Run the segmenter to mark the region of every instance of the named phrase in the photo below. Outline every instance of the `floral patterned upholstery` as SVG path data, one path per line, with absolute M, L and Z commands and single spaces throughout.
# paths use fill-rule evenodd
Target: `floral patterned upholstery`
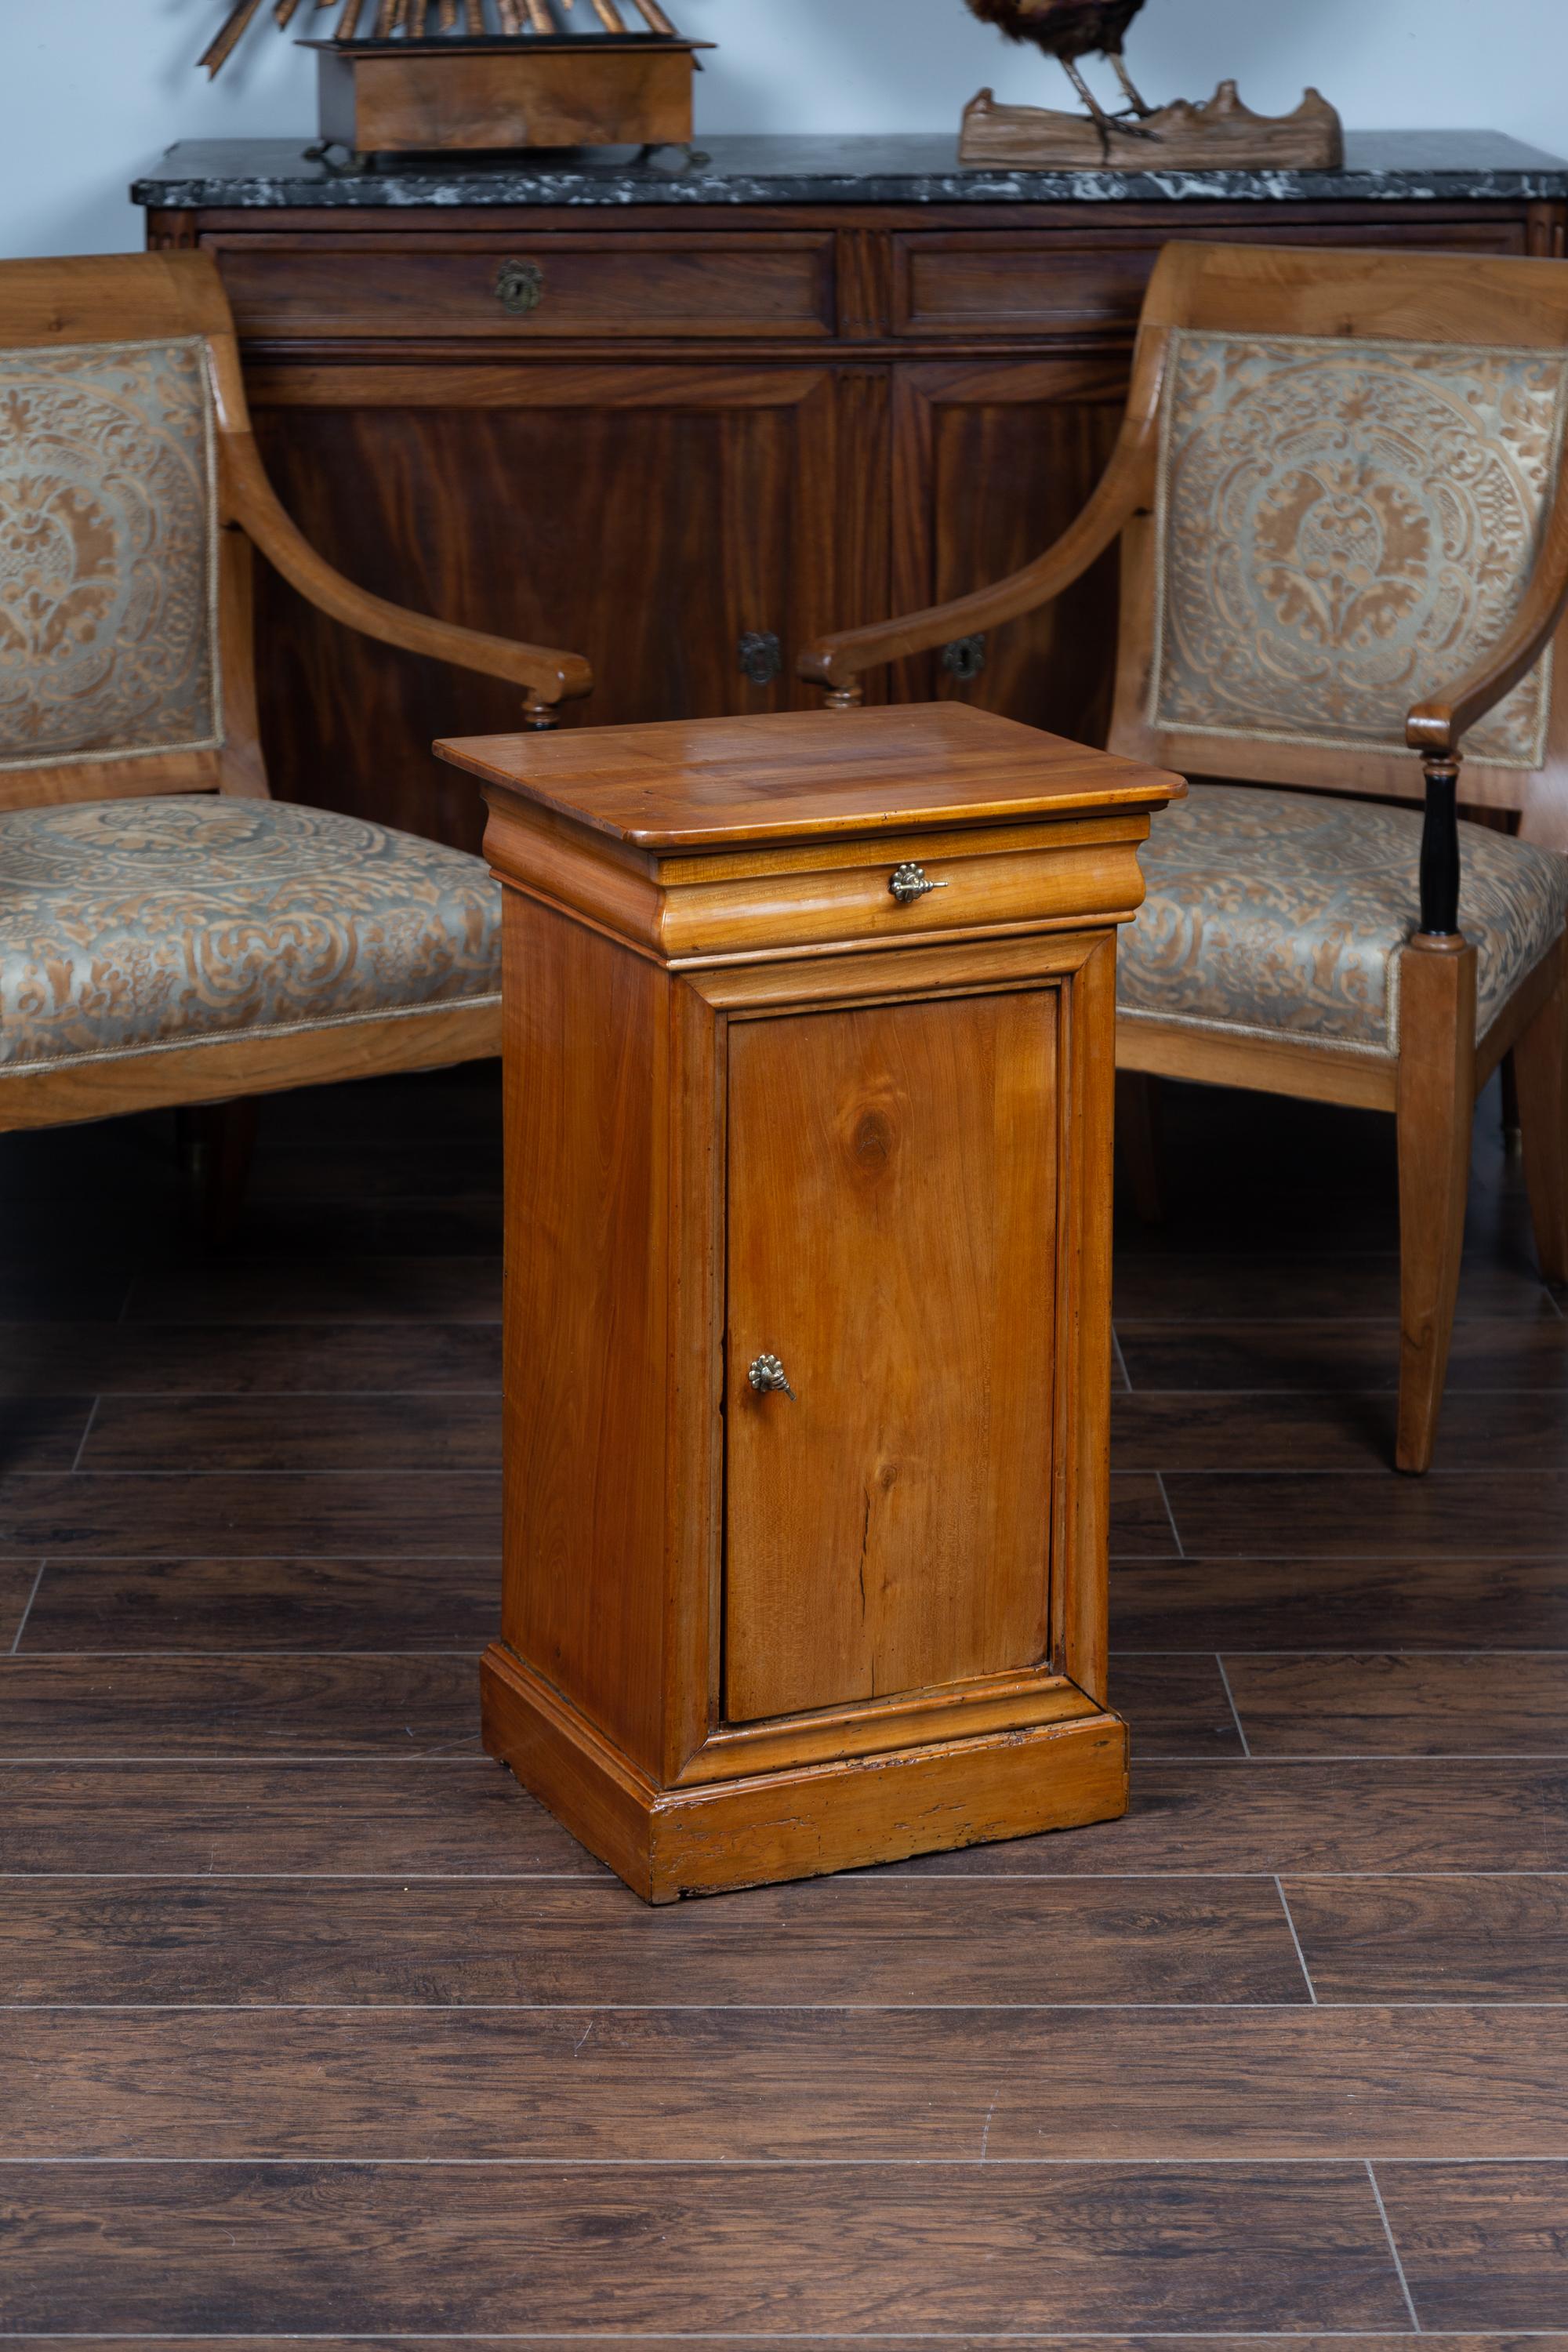
M 1152 723 L 1161 730 L 1247 740 L 1402 751 L 1408 708 L 1450 687 L 1498 641 L 1518 608 L 1532 569 L 1560 465 L 1568 368 L 1562 354 L 1283 336 L 1269 339 L 1184 331 L 1176 334 L 1163 424 Z M 1474 758 L 1529 772 L 1543 765 L 1551 688 L 1550 656 L 1470 732 L 1466 748 Z
M 1121 935 L 1118 994 L 1120 1013 L 1392 1057 L 1398 1049 L 1398 979 L 1402 945 L 1418 927 L 1419 814 L 1378 804 L 1247 786 L 1200 785 L 1157 817 L 1142 856 L 1148 895 L 1134 924 Z M 1460 927 L 1478 950 L 1478 1035 L 1483 1035 L 1513 991 L 1563 930 L 1568 913 L 1568 858 L 1473 824 L 1462 824 Z
M 216 523 L 213 416 L 202 341 L 0 352 L 0 768 L 211 748 L 222 739 L 216 646 Z
M 500 991 L 500 891 L 479 858 L 386 828 L 315 809 L 265 801 L 190 795 L 35 807 L 0 814 L 0 1078 L 84 1055 L 100 1059 L 226 1036 L 309 1028 L 368 1015 L 395 1017 L 460 1000 L 494 999 Z

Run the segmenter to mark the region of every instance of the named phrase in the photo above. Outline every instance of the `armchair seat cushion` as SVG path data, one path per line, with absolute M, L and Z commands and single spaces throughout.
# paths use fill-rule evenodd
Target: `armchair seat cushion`
M 234 1036 L 302 1031 L 368 1017 L 392 1018 L 499 995 L 500 893 L 480 858 L 382 826 L 313 808 L 260 800 L 188 795 L 33 807 L 0 814 L 0 1078 L 84 1057 L 107 1059 Z
M 1405 944 L 1418 927 L 1419 813 L 1376 803 L 1251 786 L 1200 785 L 1158 817 L 1141 856 L 1148 888 L 1144 906 L 1120 940 L 1119 1013 L 1391 1058 L 1399 1051 L 1399 968 Z M 1568 858 L 1479 825 L 1461 823 L 1460 928 L 1478 949 L 1478 1035 L 1484 1035 L 1516 988 L 1562 932 L 1568 911 Z

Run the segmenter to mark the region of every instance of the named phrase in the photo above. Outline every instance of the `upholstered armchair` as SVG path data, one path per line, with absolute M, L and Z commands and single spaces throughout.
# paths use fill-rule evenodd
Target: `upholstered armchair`
M 1474 1102 L 1491 1070 L 1511 1055 L 1538 1252 L 1548 1281 L 1568 1279 L 1568 704 L 1560 624 L 1568 594 L 1568 497 L 1561 450 L 1568 403 L 1568 265 L 1544 260 L 1171 245 L 1160 258 L 1142 312 L 1128 410 L 1111 462 L 1089 504 L 1053 548 L 1011 579 L 923 614 L 823 639 L 800 664 L 840 708 L 858 701 L 873 667 L 994 629 L 1057 597 L 1120 540 L 1121 619 L 1111 749 L 1204 780 L 1162 820 L 1143 855 L 1148 897 L 1120 951 L 1118 1067 L 1382 1108 L 1397 1117 L 1403 1307 L 1396 1463 L 1413 1472 L 1429 1466 L 1456 1305 Z M 1459 801 L 1492 822 L 1459 820 Z
M 500 1051 L 499 893 L 481 859 L 378 824 L 270 800 L 258 738 L 251 654 L 251 546 L 336 620 L 391 644 L 515 683 L 526 724 L 552 724 L 555 705 L 593 684 L 582 659 L 404 612 L 335 573 L 301 538 L 269 488 L 249 427 L 232 322 L 215 265 L 203 254 L 179 254 L 0 264 L 0 1129 L 51 1124 L 159 1105 L 205 1104 L 362 1074 L 450 1063 Z

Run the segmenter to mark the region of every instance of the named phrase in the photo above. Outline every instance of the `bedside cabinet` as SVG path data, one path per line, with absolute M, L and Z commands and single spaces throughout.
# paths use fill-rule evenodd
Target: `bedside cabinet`
M 1105 1704 L 1109 1283 L 1115 930 L 1143 896 L 1136 848 L 1179 780 L 956 704 L 458 740 L 437 749 L 487 782 L 489 857 L 505 887 L 506 1546 L 501 1633 L 482 1665 L 485 1744 L 595 1852 L 654 1902 L 1111 1817 L 1125 1807 L 1126 1731 Z

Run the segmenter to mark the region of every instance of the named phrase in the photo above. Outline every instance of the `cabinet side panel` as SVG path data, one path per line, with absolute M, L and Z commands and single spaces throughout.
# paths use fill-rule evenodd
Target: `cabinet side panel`
M 879 1006 L 731 1024 L 730 1045 L 728 1469 L 725 1587 L 725 1715 L 734 1722 L 852 1702 L 1033 1664 L 1046 1654 L 1058 1133 L 1056 990 Z M 764 1350 L 780 1356 L 797 1395 L 754 1392 L 747 1366 Z
M 505 921 L 506 1315 L 504 1641 L 646 1770 L 657 1769 L 659 1743 L 665 1510 L 668 1004 L 668 981 L 649 962 L 510 890 Z

